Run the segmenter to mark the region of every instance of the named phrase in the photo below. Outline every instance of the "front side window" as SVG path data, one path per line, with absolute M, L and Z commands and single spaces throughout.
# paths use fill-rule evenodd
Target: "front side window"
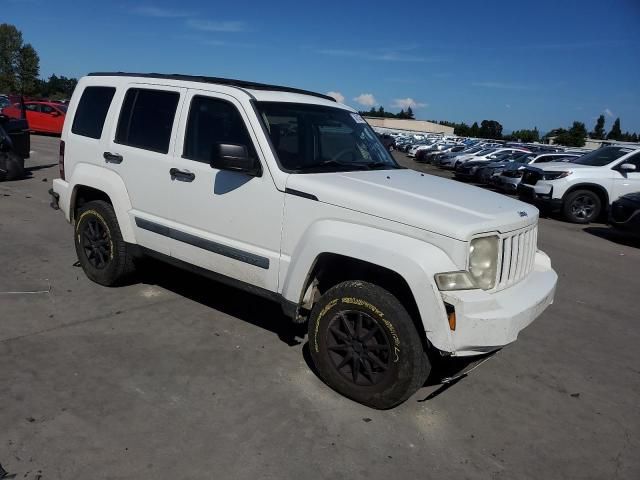
M 358 115 L 339 108 L 305 104 L 273 102 L 258 102 L 256 105 L 282 168 L 297 173 L 314 173 L 318 172 L 400 168 L 368 124 Z
M 40 105 L 31 103 L 32 104 L 26 104 L 25 106 L 26 110 L 30 111 L 39 112 L 40 110 Z M 20 108 L 20 104 L 16 104 L 17 108 Z
M 178 92 L 131 88 L 126 93 L 117 127 L 115 142 L 134 147 L 161 153 L 168 153 L 172 128 L 180 95 Z
M 605 166 L 625 155 L 633 151 L 632 149 L 621 147 L 609 146 L 607 147 L 602 147 L 579 157 L 571 161 L 573 163 L 590 166 Z
M 217 144 L 229 144 L 246 146 L 250 157 L 256 158 L 256 153 L 244 122 L 240 114 L 234 105 L 226 101 L 209 97 L 195 96 L 191 103 L 184 142 L 183 157 L 189 159 L 208 163 L 213 159 Z
M 91 86 L 84 89 L 74 116 L 72 127 L 72 133 L 83 136 L 96 139 L 101 138 L 104 123 L 112 100 L 116 90 L 114 87 Z

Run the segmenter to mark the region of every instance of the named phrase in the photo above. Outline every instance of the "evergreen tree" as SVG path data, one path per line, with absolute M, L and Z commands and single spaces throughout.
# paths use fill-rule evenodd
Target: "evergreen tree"
M 604 139 L 605 137 L 605 128 L 604 130 L 605 122 L 605 116 L 601 114 L 598 118 L 595 126 L 593 132 L 591 132 L 590 137 L 594 139 Z
M 608 135 L 607 134 L 607 139 L 616 140 L 620 140 L 622 135 L 620 123 L 620 118 L 616 118 L 616 119 Z

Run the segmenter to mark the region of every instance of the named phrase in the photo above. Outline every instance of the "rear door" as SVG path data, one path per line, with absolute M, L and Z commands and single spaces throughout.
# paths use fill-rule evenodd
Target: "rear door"
M 119 114 L 110 126 L 111 133 L 103 155 L 104 165 L 120 175 L 124 182 L 132 205 L 131 215 L 138 243 L 153 250 L 169 255 L 170 251 L 168 237 L 162 234 L 168 227 L 168 207 L 170 200 L 168 195 L 171 184 L 171 176 L 170 171 L 173 165 L 173 153 L 177 129 L 179 107 L 184 97 L 185 89 L 176 87 L 134 83 L 119 89 L 116 95 L 115 104 L 121 106 Z
M 42 131 L 42 122 L 40 104 L 34 103 L 26 103 L 25 106 L 26 116 L 28 124 L 30 130 L 38 131 Z

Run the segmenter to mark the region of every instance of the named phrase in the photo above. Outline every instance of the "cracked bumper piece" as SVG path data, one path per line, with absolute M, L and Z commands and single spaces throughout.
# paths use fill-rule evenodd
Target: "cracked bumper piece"
M 450 292 L 442 292 L 443 300 L 454 306 L 456 314 L 456 328 L 451 334 L 454 350 L 453 354 L 457 356 L 466 356 L 482 354 L 496 350 L 516 340 L 519 333 L 544 311 L 553 301 L 558 276 L 551 267 L 550 261 L 545 253 L 537 251 L 534 268 L 528 276 L 518 283 L 502 291 L 491 293 L 480 290 L 470 290 Z

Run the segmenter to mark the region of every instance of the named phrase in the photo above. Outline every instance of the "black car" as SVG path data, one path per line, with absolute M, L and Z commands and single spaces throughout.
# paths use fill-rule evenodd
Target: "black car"
M 612 203 L 610 213 L 609 222 L 613 227 L 637 233 L 640 233 L 640 191 L 622 196 L 617 200 Z
M 24 176 L 24 159 L 29 157 L 30 147 L 30 137 L 26 120 L 18 119 L 12 119 L 0 114 L 0 181 L 18 179 Z
M 390 135 L 386 134 L 378 134 L 379 139 L 387 150 L 390 151 L 394 150 L 396 147 L 396 142 L 395 138 Z

